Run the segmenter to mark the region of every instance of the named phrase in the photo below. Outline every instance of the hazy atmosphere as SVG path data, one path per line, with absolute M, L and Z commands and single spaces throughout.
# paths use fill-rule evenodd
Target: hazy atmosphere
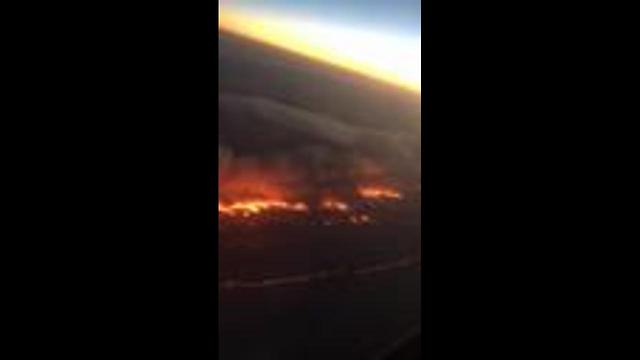
M 419 1 L 223 1 L 219 32 L 218 208 L 219 220 L 220 358 L 225 360 L 246 359 L 384 359 L 410 342 L 414 353 L 418 352 L 421 328 L 421 153 L 420 36 Z

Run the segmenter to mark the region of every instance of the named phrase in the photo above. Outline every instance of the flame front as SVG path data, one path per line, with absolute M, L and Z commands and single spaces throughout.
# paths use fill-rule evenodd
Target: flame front
M 363 204 L 379 203 L 402 200 L 404 196 L 401 192 L 391 187 L 381 186 L 366 186 L 355 188 L 348 201 L 335 195 L 327 196 L 316 202 L 297 200 L 286 200 L 281 197 L 274 197 L 264 196 L 260 198 L 239 198 L 234 201 L 219 201 L 218 206 L 219 218 L 224 221 L 229 220 L 238 223 L 251 219 L 260 222 L 276 222 L 294 218 L 315 218 L 324 219 L 322 223 L 329 224 L 337 222 L 347 223 L 355 225 L 363 225 L 372 223 L 374 219 L 367 211 Z
M 305 213 L 309 211 L 309 207 L 305 203 L 299 202 L 288 202 L 281 200 L 247 200 L 228 203 L 219 202 L 218 207 L 219 215 L 236 216 L 242 216 L 246 217 L 250 216 L 259 215 L 266 212 L 273 211 L 280 211 L 298 213 Z
M 354 224 L 360 225 L 374 222 L 378 217 L 374 214 L 381 204 L 404 200 L 404 194 L 396 187 L 386 180 L 385 171 L 373 162 L 362 161 L 340 173 L 304 171 L 302 167 L 296 167 L 291 163 L 274 163 L 236 159 L 232 162 L 226 159 L 219 168 L 219 176 L 218 191 L 219 195 L 218 212 L 220 223 L 247 224 L 289 223 Z

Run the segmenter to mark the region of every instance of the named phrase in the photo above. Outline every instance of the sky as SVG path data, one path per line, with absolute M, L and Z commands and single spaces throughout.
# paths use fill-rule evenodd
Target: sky
M 219 27 L 282 48 L 381 80 L 386 81 L 419 93 L 421 88 L 421 0 L 219 0 L 220 18 Z

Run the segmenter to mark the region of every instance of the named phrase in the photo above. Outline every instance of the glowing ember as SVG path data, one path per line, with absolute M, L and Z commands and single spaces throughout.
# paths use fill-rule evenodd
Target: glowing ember
M 332 211 L 345 213 L 351 211 L 351 206 L 348 204 L 339 200 L 327 199 L 322 202 L 320 206 L 321 209 L 327 211 Z
M 360 187 L 358 190 L 358 195 L 365 199 L 378 200 L 402 200 L 404 196 L 400 192 L 394 189 L 386 187 L 379 187 L 372 186 L 368 187 Z
M 368 224 L 372 222 L 372 220 L 370 216 L 365 214 L 360 214 L 362 215 L 353 215 L 349 217 L 349 220 L 352 224 L 357 225 Z

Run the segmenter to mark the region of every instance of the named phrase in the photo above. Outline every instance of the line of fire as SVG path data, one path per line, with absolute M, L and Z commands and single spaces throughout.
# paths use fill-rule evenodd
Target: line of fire
M 305 186 L 300 178 L 293 180 L 277 176 L 269 176 L 274 172 L 262 170 L 246 171 L 240 174 L 230 175 L 219 169 L 220 173 L 218 212 L 220 226 L 238 226 L 280 224 L 323 225 L 327 226 L 344 224 L 355 225 L 366 225 L 375 224 L 379 219 L 381 213 L 405 202 L 408 197 L 417 197 L 414 193 L 420 190 L 405 185 L 403 191 L 399 182 L 364 179 L 342 183 L 338 186 Z

